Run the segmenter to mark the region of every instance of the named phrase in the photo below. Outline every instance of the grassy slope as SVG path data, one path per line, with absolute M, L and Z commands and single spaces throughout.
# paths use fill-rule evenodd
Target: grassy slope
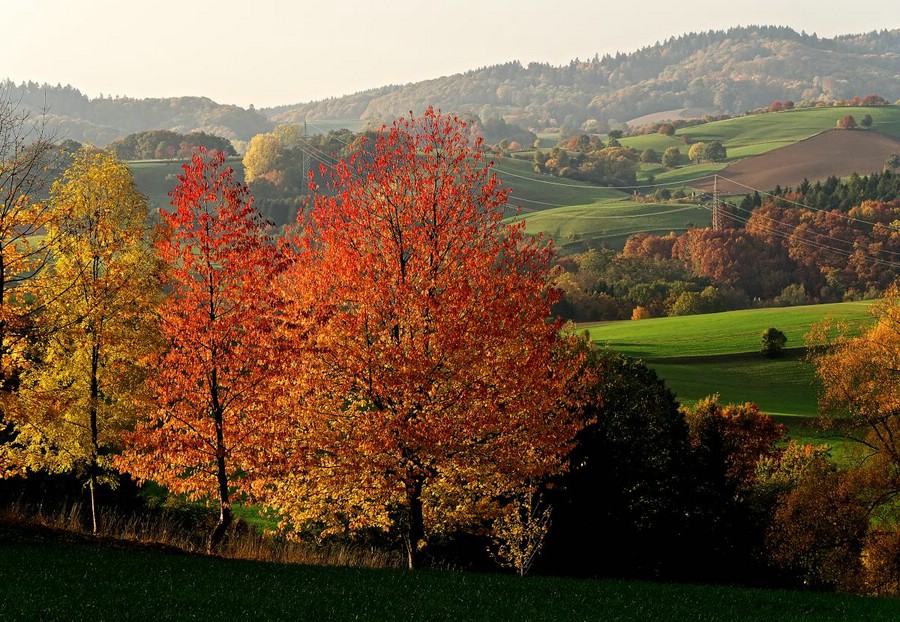
M 648 361 L 683 403 L 692 403 L 709 394 L 718 393 L 723 402 L 755 402 L 766 412 L 789 416 L 814 416 L 816 412 L 816 392 L 813 369 L 796 351 L 780 359 L 767 359 L 758 354 L 761 332 L 772 325 L 788 335 L 788 346 L 801 347 L 810 325 L 827 317 L 852 323 L 870 322 L 868 301 L 772 309 L 748 310 L 714 314 L 617 322 L 585 326 L 596 343 Z
M 183 172 L 182 167 L 183 161 L 134 161 L 128 163 L 138 189 L 147 196 L 151 207 L 154 208 L 169 207 L 169 199 L 168 194 L 177 183 L 176 177 Z M 241 159 L 237 158 L 229 160 L 228 165 L 234 169 L 236 179 L 243 180 L 243 165 Z
M 709 223 L 710 217 L 708 210 L 700 207 L 671 204 L 638 203 L 630 199 L 630 195 L 618 190 L 553 177 L 533 174 L 531 162 L 506 158 L 498 167 L 498 173 L 505 183 L 513 189 L 511 203 L 521 206 L 522 210 L 518 216 L 511 217 L 510 221 L 526 220 L 526 232 L 532 234 L 543 233 L 551 237 L 563 253 L 583 250 L 585 244 L 598 245 L 604 244 L 612 248 L 622 248 L 628 236 L 639 231 L 648 231 L 663 234 L 673 231 L 683 231 L 692 224 L 705 225 Z
M 858 121 L 867 113 L 873 117 L 872 130 L 900 137 L 900 107 L 894 106 L 873 108 L 815 108 L 740 117 L 681 129 L 677 132 L 677 136 L 686 136 L 695 141 L 719 140 L 724 144 L 732 157 L 732 149 L 760 146 L 758 153 L 799 141 L 835 127 L 838 120 L 849 113 Z
M 613 581 L 535 578 L 428 571 L 418 572 L 294 566 L 218 559 L 145 550 L 141 552 L 21 539 L 14 541 L 0 539 L 0 617 L 7 619 L 65 619 L 69 620 L 176 619 L 443 620 L 788 620 L 896 620 L 900 614 L 900 601 L 807 592 Z
M 726 146 L 730 162 L 760 154 L 800 141 L 835 127 L 837 120 L 848 114 L 853 115 L 858 121 L 867 113 L 873 117 L 872 130 L 900 137 L 900 107 L 894 106 L 872 108 L 823 108 L 805 109 L 741 117 L 679 129 L 674 138 L 655 134 L 625 138 L 620 142 L 640 150 L 651 147 L 661 154 L 668 146 L 677 146 L 685 155 L 690 147 L 682 141 L 686 138 L 694 142 L 718 140 Z M 670 171 L 659 169 L 646 171 L 654 174 L 656 183 L 689 179 L 708 172 L 724 168 L 725 164 L 690 165 Z
M 585 325 L 593 341 L 629 355 L 649 359 L 656 359 L 672 357 L 706 357 L 729 354 L 754 353 L 760 349 L 760 332 L 773 325 L 788 336 L 787 348 L 804 346 L 804 336 L 812 324 L 827 317 L 850 321 L 869 321 L 868 309 L 871 303 L 866 301 L 780 308 L 743 310 L 711 314 L 660 318 L 638 321 L 624 321 Z
M 604 244 L 612 248 L 621 248 L 629 234 L 641 231 L 657 233 L 680 232 L 691 224 L 703 226 L 709 223 L 709 212 L 701 208 L 674 212 L 673 205 L 651 205 L 635 203 L 622 193 L 572 181 L 533 174 L 531 162 L 507 158 L 497 167 L 505 182 L 513 188 L 514 202 L 522 206 L 527 232 L 534 234 L 542 232 L 552 238 L 562 252 L 578 252 L 587 246 Z M 653 134 L 622 139 L 622 143 L 640 150 L 650 147 L 661 153 L 668 147 L 677 145 L 685 155 L 689 147 L 684 142 L 685 138 L 695 141 L 720 140 L 728 148 L 729 162 L 759 154 L 805 139 L 834 127 L 838 119 L 849 113 L 859 118 L 868 113 L 874 117 L 873 130 L 891 134 L 900 134 L 900 106 L 878 108 L 836 108 L 808 109 L 743 117 L 680 129 L 674 137 Z M 660 166 L 642 166 L 641 179 L 653 174 L 655 184 L 668 184 L 672 190 L 695 179 L 724 168 L 727 163 L 704 163 L 666 170 Z

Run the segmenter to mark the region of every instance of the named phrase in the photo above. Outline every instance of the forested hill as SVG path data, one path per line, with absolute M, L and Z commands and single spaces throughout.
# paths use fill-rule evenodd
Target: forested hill
M 471 112 L 484 116 L 502 115 L 506 121 L 534 129 L 564 124 L 574 129 L 594 118 L 603 126 L 611 119 L 625 121 L 650 113 L 685 108 L 698 108 L 713 112 L 738 113 L 770 104 L 774 100 L 836 100 L 876 93 L 894 102 L 900 95 L 900 29 L 826 39 L 781 27 L 744 27 L 721 31 L 686 34 L 631 53 L 574 61 L 559 67 L 534 62 L 526 66 L 513 62 L 417 83 L 375 89 L 340 98 L 263 110 L 277 123 L 309 119 L 389 118 L 433 104 L 449 111 Z
M 578 60 L 559 67 L 541 63 L 522 64 L 512 62 L 402 86 L 385 86 L 351 95 L 311 103 L 257 110 L 219 104 L 205 97 L 138 99 L 123 97 L 88 97 L 72 86 L 0 82 L 0 90 L 8 90 L 11 100 L 35 112 L 47 107 L 49 123 L 61 125 L 67 138 L 100 146 L 131 133 L 160 128 L 181 133 L 202 132 L 240 141 L 273 129 L 274 123 L 332 119 L 369 119 L 386 122 L 411 110 L 422 111 L 429 105 L 486 118 L 501 117 L 508 123 L 538 129 L 565 125 L 571 130 L 606 131 L 610 121 L 624 122 L 646 114 L 687 108 L 714 113 L 737 113 L 768 105 L 774 100 L 839 100 L 876 93 L 894 102 L 900 95 L 900 29 L 825 39 L 781 27 L 751 27 L 682 35 L 632 53 Z
M 123 97 L 104 97 L 90 98 L 71 86 L 54 86 L 32 82 L 16 84 L 8 80 L 0 83 L 0 90 L 7 91 L 10 100 L 37 114 L 46 109 L 46 119 L 51 126 L 60 126 L 66 138 L 102 146 L 117 138 L 133 133 L 153 129 L 165 129 L 181 133 L 202 132 L 234 140 L 248 140 L 256 134 L 271 131 L 274 125 L 264 116 L 255 110 L 247 110 L 237 106 L 219 104 L 206 97 L 185 97 L 138 99 Z

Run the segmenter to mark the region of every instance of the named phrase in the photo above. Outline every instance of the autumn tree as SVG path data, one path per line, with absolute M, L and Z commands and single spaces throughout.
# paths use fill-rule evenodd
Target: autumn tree
M 291 323 L 312 328 L 307 355 L 293 372 L 298 419 L 287 450 L 295 454 L 296 466 L 269 499 L 295 527 L 316 526 L 325 533 L 366 528 L 393 529 L 403 540 L 410 568 L 418 565 L 428 537 L 493 519 L 533 483 L 559 470 L 579 423 L 562 408 L 575 363 L 559 337 L 558 325 L 547 320 L 557 295 L 546 286 L 550 250 L 502 221 L 509 190 L 502 187 L 477 139 L 470 141 L 464 122 L 429 108 L 421 117 L 399 119 L 365 146 L 365 154 L 340 161 L 332 173 L 329 191 L 319 190 L 295 243 L 298 248 L 286 284 L 285 299 L 292 301 Z
M 742 495 L 752 486 L 759 460 L 776 453 L 776 444 L 786 434 L 786 429 L 764 413 L 753 403 L 720 405 L 717 395 L 702 399 L 691 408 L 682 407 L 689 430 L 692 444 L 698 451 L 702 462 L 711 475 L 728 489 Z
M 148 208 L 145 197 L 137 190 L 128 168 L 108 152 L 82 151 L 52 188 L 51 203 L 56 216 L 45 232 L 56 259 L 37 278 L 45 302 L 36 327 L 42 340 L 39 356 L 26 368 L 15 396 L 5 400 L 4 406 L 20 432 L 15 442 L 25 455 L 25 468 L 75 473 L 88 483 L 93 531 L 98 531 L 96 492 L 98 483 L 116 483 L 111 471 L 112 454 L 121 450 L 123 431 L 133 426 L 137 411 L 145 406 L 143 357 L 156 345 L 153 311 L 158 297 L 157 264 L 148 233 Z
M 837 121 L 837 127 L 840 129 L 854 129 L 857 127 L 857 123 L 855 119 L 852 115 L 846 115 Z
M 45 115 L 34 116 L 19 106 L 17 99 L 7 86 L 0 86 L 0 391 L 9 391 L 15 387 L 29 337 L 29 329 L 40 298 L 32 280 L 46 264 L 50 253 L 45 236 L 40 235 L 53 218 L 49 207 L 48 192 L 52 176 L 57 170 L 57 149 L 53 145 L 54 133 L 47 127 Z M 5 447 L 0 458 L 0 478 L 18 472 L 21 466 L 19 461 L 8 462 L 11 452 L 7 442 L 15 437 L 16 432 L 0 411 L 0 441 Z
M 865 455 L 865 464 L 871 473 L 880 474 L 878 485 L 870 487 L 874 491 L 873 508 L 890 504 L 900 489 L 898 470 L 900 466 L 900 444 L 896 433 L 900 426 L 900 386 L 897 361 L 900 357 L 900 287 L 894 285 L 886 292 L 885 297 L 871 308 L 876 320 L 875 325 L 854 337 L 850 327 L 837 326 L 837 335 L 828 323 L 818 325 L 810 335 L 811 343 L 829 343 L 829 347 L 815 350 L 813 361 L 824 390 L 818 407 L 829 424 L 858 443 Z
M 209 547 L 215 549 L 232 521 L 231 501 L 235 493 L 254 495 L 257 472 L 273 456 L 266 452 L 275 433 L 269 366 L 272 312 L 269 291 L 277 265 L 276 249 L 265 233 L 266 225 L 254 208 L 246 187 L 235 182 L 232 169 L 225 166 L 222 154 L 210 158 L 201 150 L 185 168 L 171 194 L 174 211 L 161 213 L 165 224 L 156 248 L 168 266 L 163 282 L 169 295 L 158 311 L 166 350 L 151 361 L 151 386 L 156 406 L 141 417 L 119 465 L 140 479 L 157 481 L 194 499 L 213 498 L 219 507 L 219 521 L 210 538 Z
M 691 161 L 695 163 L 699 163 L 708 158 L 708 145 L 704 142 L 698 142 L 691 145 L 688 151 L 688 156 Z
M 662 158 L 662 164 L 668 168 L 673 168 L 678 165 L 681 155 L 679 148 L 674 146 L 672 147 L 668 147 L 664 152 Z

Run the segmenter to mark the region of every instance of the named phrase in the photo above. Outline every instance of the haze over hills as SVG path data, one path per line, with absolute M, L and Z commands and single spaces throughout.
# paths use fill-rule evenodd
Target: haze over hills
M 206 97 L 184 97 L 139 99 L 115 96 L 90 98 L 71 86 L 39 84 L 34 82 L 16 84 L 5 80 L 0 86 L 0 90 L 9 90 L 10 99 L 35 115 L 46 109 L 46 119 L 49 125 L 61 127 L 67 139 L 103 146 L 114 140 L 135 132 L 153 129 L 166 129 L 182 133 L 203 132 L 234 140 L 247 140 L 256 134 L 271 131 L 275 125 L 260 112 L 231 105 L 219 104 Z
M 534 129 L 563 123 L 575 130 L 591 118 L 603 124 L 611 119 L 622 121 L 661 111 L 684 108 L 702 108 L 730 114 L 768 105 L 775 99 L 799 101 L 846 99 L 875 92 L 894 102 L 900 95 L 900 29 L 825 39 L 781 27 L 748 27 L 719 31 L 688 34 L 627 54 L 571 62 L 561 68 L 535 62 L 526 66 L 513 62 L 417 83 L 375 89 L 340 98 L 264 110 L 274 121 L 285 122 L 310 119 L 390 118 L 432 104 L 447 110 L 471 112 L 484 116 L 502 116 L 509 122 Z
M 535 129 L 565 125 L 574 131 L 588 122 L 593 132 L 644 115 L 685 108 L 732 113 L 768 105 L 772 100 L 840 100 L 875 92 L 892 102 L 900 97 L 900 29 L 824 39 L 784 27 L 764 26 L 686 34 L 631 53 L 572 61 L 567 65 L 507 63 L 416 83 L 383 87 L 321 101 L 257 110 L 219 104 L 203 97 L 136 99 L 125 97 L 88 97 L 72 86 L 4 83 L 14 98 L 33 111 L 49 108 L 48 121 L 62 126 L 70 139 L 102 145 L 133 132 L 151 129 L 169 129 L 181 132 L 202 131 L 237 140 L 247 140 L 255 134 L 271 130 L 275 123 L 315 120 L 386 120 L 430 106 L 487 117 L 502 117 L 508 122 Z

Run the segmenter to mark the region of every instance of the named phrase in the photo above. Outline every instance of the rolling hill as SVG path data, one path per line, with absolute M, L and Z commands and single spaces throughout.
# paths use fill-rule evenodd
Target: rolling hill
M 900 29 L 826 39 L 784 27 L 756 26 L 686 34 L 638 50 L 584 60 L 576 59 L 561 67 L 537 62 L 524 66 L 516 61 L 416 83 L 383 86 L 355 94 L 313 102 L 257 110 L 219 104 L 205 97 L 143 99 L 115 96 L 89 98 L 72 86 L 3 82 L 0 88 L 32 112 L 49 107 L 48 121 L 60 127 L 70 139 L 102 145 L 133 132 L 162 128 L 181 132 L 202 131 L 237 140 L 246 140 L 258 133 L 270 131 L 275 123 L 308 121 L 327 129 L 336 125 L 359 128 L 362 120 L 387 120 L 432 105 L 450 111 L 504 118 L 507 122 L 533 129 L 567 127 L 574 131 L 590 120 L 598 130 L 646 115 L 645 119 L 685 115 L 684 109 L 736 113 L 768 105 L 772 100 L 834 101 L 875 92 L 894 102 L 900 95 Z
M 263 110 L 275 122 L 295 122 L 307 119 L 389 119 L 430 104 L 445 110 L 503 117 L 505 121 L 536 129 L 564 124 L 574 130 L 593 118 L 603 127 L 615 119 L 623 121 L 654 113 L 691 108 L 733 113 L 770 105 L 773 100 L 836 100 L 877 93 L 894 102 L 900 95 L 897 67 L 900 62 L 900 29 L 824 39 L 784 27 L 754 26 L 721 31 L 685 34 L 630 53 L 603 56 L 558 67 L 547 64 L 512 62 L 421 82 L 377 88 L 343 97 Z

